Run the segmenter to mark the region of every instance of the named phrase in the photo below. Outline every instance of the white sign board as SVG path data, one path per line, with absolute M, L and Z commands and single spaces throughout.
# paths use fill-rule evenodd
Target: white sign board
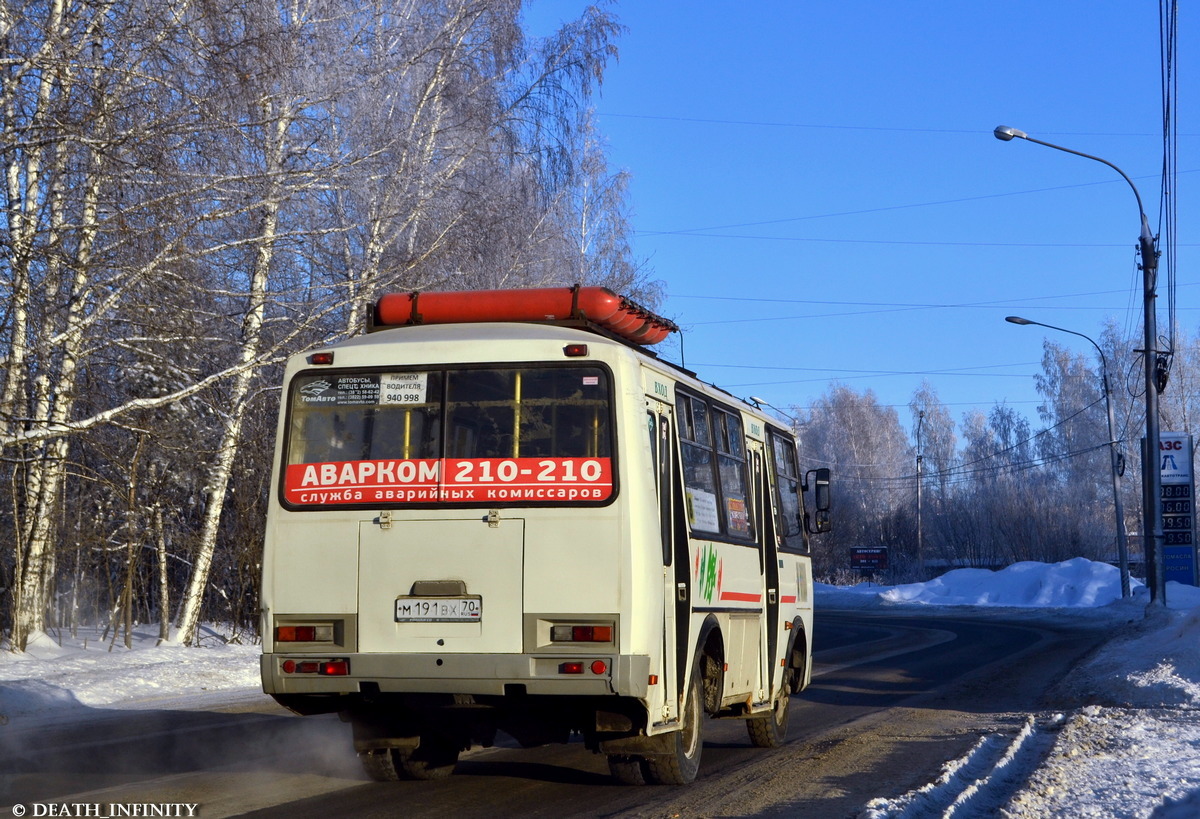
M 1191 483 L 1193 478 L 1192 471 L 1192 439 L 1190 433 L 1179 433 L 1165 432 L 1160 434 L 1160 467 L 1161 483 L 1168 484 Z

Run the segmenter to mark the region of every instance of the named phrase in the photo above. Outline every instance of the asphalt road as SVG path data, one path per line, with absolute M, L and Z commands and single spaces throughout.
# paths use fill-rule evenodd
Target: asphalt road
M 684 788 L 619 786 L 608 777 L 605 759 L 576 744 L 527 750 L 496 748 L 465 753 L 452 777 L 440 782 L 373 783 L 363 775 L 350 747 L 349 728 L 334 717 L 301 718 L 288 715 L 263 696 L 225 704 L 215 711 L 104 711 L 72 723 L 0 727 L 0 816 L 15 815 L 11 806 L 23 806 L 25 816 L 83 815 L 45 806 L 133 804 L 199 804 L 197 815 L 208 818 L 248 814 L 293 819 L 336 816 L 474 817 L 767 816 L 846 817 L 874 797 L 898 795 L 935 779 L 945 761 L 960 757 L 985 733 L 1014 734 L 1029 714 L 1042 714 L 1062 704 L 1047 701 L 1046 692 L 1076 661 L 1107 638 L 1104 630 L 984 619 L 817 612 L 813 684 L 793 701 L 788 745 L 777 749 L 752 748 L 741 721 L 711 721 L 705 724 L 705 746 L 699 781 Z

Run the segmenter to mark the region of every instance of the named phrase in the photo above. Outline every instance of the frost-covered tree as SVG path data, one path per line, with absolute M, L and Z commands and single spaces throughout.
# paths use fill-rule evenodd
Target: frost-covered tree
M 298 5 L 265 0 L 158 4 L 135 0 L 83 5 L 52 2 L 0 6 L 0 160 L 4 166 L 0 280 L 8 308 L 0 317 L 0 444 L 10 501 L 0 507 L 6 546 L 0 557 L 1 622 L 16 649 L 45 627 L 75 624 L 86 611 L 115 626 L 164 617 L 168 607 L 179 605 L 178 638 L 192 641 L 206 602 L 220 604 L 222 616 L 253 621 L 252 595 L 280 363 L 285 354 L 361 331 L 365 308 L 380 290 L 567 283 L 577 275 L 577 211 L 561 205 L 606 175 L 576 137 L 620 29 L 606 10 L 591 8 L 552 37 L 531 41 L 520 28 L 520 0 L 457 0 L 403 4 L 326 0 Z M 593 217 L 609 231 L 603 251 L 589 249 L 594 282 L 629 281 L 623 189 L 596 204 Z

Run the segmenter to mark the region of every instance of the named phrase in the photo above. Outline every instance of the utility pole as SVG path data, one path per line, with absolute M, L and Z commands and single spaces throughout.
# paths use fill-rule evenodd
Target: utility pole
M 920 580 L 925 580 L 925 574 L 923 548 L 922 494 L 923 488 L 923 458 L 921 436 L 923 421 L 925 414 L 923 410 L 919 412 L 917 429 L 916 484 L 917 536 L 917 557 Z

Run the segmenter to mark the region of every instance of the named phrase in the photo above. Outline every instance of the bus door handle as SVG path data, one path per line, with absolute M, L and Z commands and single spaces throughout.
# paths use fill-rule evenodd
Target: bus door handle
M 777 596 L 776 589 L 768 589 L 768 600 L 769 604 L 775 604 L 777 601 Z
M 685 601 L 688 599 L 687 590 L 687 584 L 682 582 L 677 584 L 677 599 L 680 601 Z

